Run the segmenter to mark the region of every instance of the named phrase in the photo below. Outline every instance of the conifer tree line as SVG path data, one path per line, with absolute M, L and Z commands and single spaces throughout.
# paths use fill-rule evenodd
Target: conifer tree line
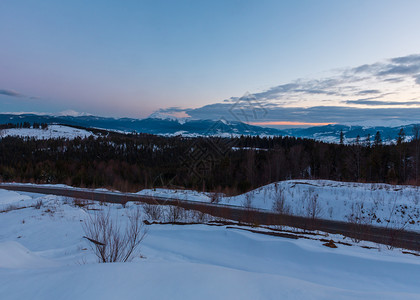
M 24 121 L 26 122 L 14 123 L 0 124 L 0 129 L 22 128 L 44 129 L 48 129 L 48 124 L 46 123 L 39 123 L 35 122 L 31 124 L 32 123 L 28 122 Z
M 96 188 L 101 187 L 112 188 L 124 191 L 137 191 L 143 188 L 166 187 L 186 188 L 235 194 L 247 191 L 272 182 L 290 179 L 325 179 L 343 181 L 368 182 L 383 182 L 395 184 L 419 184 L 420 128 L 416 128 L 413 140 L 407 141 L 403 130 L 399 133 L 395 143 L 383 144 L 379 131 L 374 137 L 359 137 L 351 144 L 344 143 L 340 137 L 340 144 L 327 143 L 291 137 L 257 137 L 243 136 L 239 138 L 198 137 L 194 138 L 157 136 L 145 134 L 131 134 L 127 135 L 112 133 L 98 137 L 67 139 L 53 139 L 41 140 L 13 137 L 3 137 L 0 141 L 0 180 L 5 182 L 60 183 L 80 187 Z

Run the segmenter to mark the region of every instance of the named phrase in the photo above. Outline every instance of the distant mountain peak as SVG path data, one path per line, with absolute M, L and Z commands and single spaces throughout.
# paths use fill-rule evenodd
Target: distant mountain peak
M 180 123 L 180 124 L 184 124 L 185 122 L 191 118 L 191 117 L 185 114 L 180 114 L 180 116 L 176 116 L 176 115 L 158 111 L 155 112 L 148 116 L 148 118 L 155 119 L 168 120 L 172 121 L 176 121 Z
M 69 116 L 74 117 L 89 116 L 93 116 L 93 115 L 88 113 L 82 112 L 78 112 L 74 110 L 67 110 L 54 114 L 56 116 Z
M 396 119 L 377 119 L 369 120 L 357 121 L 347 122 L 341 123 L 341 125 L 350 126 L 360 126 L 364 128 L 385 127 L 393 128 L 410 125 L 415 124 L 420 124 L 420 120 L 408 120 L 400 119 L 394 118 Z

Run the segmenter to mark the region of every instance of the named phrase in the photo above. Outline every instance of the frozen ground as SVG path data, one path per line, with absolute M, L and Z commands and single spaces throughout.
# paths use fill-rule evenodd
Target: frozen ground
M 141 248 L 142 256 L 129 263 L 99 264 L 90 252 L 81 226 L 88 215 L 94 213 L 93 209 L 110 209 L 112 216 L 124 222 L 127 212 L 137 206 L 129 203 L 124 209 L 121 205 L 102 206 L 97 204 L 76 203 L 71 199 L 66 198 L 0 190 L 0 202 L 3 206 L 3 211 L 0 215 L 0 299 L 182 299 L 394 299 L 420 299 L 420 257 L 402 253 L 400 249 L 387 250 L 384 246 L 377 249 L 365 249 L 356 245 L 350 246 L 338 244 L 336 249 L 325 247 L 319 240 L 301 239 L 291 239 L 258 234 L 224 226 L 192 225 L 177 226 L 173 225 L 150 225 L 148 234 Z M 329 235 L 323 238 L 338 240 L 343 237 Z M 364 243 L 374 247 L 379 245 Z
M 67 126 L 57 125 L 49 125 L 47 129 L 19 128 L 5 129 L 2 136 L 14 136 L 32 138 L 41 139 L 60 138 L 64 138 L 73 139 L 78 137 L 83 138 L 88 137 L 93 135 L 92 132 Z

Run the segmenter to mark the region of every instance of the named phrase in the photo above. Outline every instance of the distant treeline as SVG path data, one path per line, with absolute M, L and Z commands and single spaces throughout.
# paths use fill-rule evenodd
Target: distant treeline
M 206 138 L 164 137 L 145 134 L 125 135 L 110 132 L 106 137 L 79 139 L 57 139 L 41 140 L 5 137 L 0 140 L 0 180 L 11 181 L 41 183 L 61 183 L 74 186 L 95 188 L 104 187 L 127 191 L 136 191 L 143 188 L 162 187 L 179 187 L 236 194 L 279 180 L 307 178 L 365 182 L 384 182 L 398 184 L 419 184 L 419 161 L 420 139 L 419 130 L 412 141 L 406 143 L 404 132 L 400 132 L 396 143 L 389 145 L 383 144 L 379 133 L 374 137 L 358 138 L 353 145 L 332 144 L 290 137 L 274 137 Z
M 42 129 L 46 129 L 48 128 L 48 124 L 46 123 L 39 123 L 35 122 L 31 124 L 32 123 L 26 122 L 23 122 L 19 123 L 14 123 L 0 124 L 0 129 L 22 128 L 27 128 Z

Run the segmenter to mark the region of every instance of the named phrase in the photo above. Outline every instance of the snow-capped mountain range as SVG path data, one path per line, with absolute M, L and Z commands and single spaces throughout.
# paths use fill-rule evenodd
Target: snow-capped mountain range
M 222 119 L 218 120 L 198 120 L 153 114 L 149 117 L 144 119 L 99 117 L 100 116 L 74 114 L 70 115 L 4 114 L 0 114 L 0 124 L 30 122 L 65 125 L 92 128 L 96 128 L 115 131 L 145 133 L 169 136 L 217 136 L 226 137 L 246 135 L 255 136 L 291 136 L 318 140 L 326 142 L 336 143 L 340 142 L 340 132 L 344 132 L 344 143 L 353 143 L 359 135 L 361 143 L 370 135 L 371 142 L 378 130 L 384 143 L 395 142 L 402 127 L 408 140 L 412 139 L 414 126 L 420 122 L 416 120 L 374 120 L 331 125 L 302 128 L 278 129 L 249 125 L 241 122 Z

